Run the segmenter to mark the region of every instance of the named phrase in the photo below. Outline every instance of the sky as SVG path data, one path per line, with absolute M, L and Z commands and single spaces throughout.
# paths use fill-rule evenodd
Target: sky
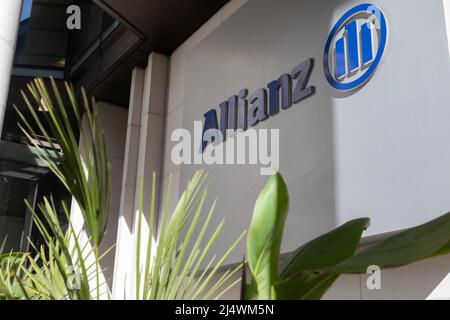
M 30 18 L 31 14 L 32 6 L 32 1 L 34 0 L 23 0 L 22 13 L 21 11 L 20 22 L 21 22 L 29 18 Z

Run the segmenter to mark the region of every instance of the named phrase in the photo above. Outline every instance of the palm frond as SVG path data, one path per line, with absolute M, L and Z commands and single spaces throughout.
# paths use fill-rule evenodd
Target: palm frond
M 31 121 L 16 107 L 21 123 L 21 129 L 32 145 L 37 148 L 40 159 L 46 162 L 51 170 L 72 195 L 82 213 L 89 238 L 82 240 L 81 231 L 74 228 L 70 219 L 70 211 L 65 201 L 60 204 L 69 223 L 68 230 L 63 230 L 52 197 L 46 198 L 35 209 L 27 202 L 28 209 L 34 212 L 35 223 L 46 245 L 38 248 L 32 244 L 35 256 L 27 255 L 27 266 L 21 265 L 21 277 L 13 279 L 24 293 L 25 298 L 50 299 L 99 299 L 102 285 L 100 262 L 103 256 L 98 251 L 106 226 L 110 195 L 108 162 L 104 135 L 98 120 L 94 100 L 89 102 L 85 92 L 81 90 L 82 102 L 79 107 L 73 87 L 65 83 L 66 101 L 61 94 L 54 80 L 50 79 L 50 90 L 42 79 L 37 79 L 28 86 L 28 94 L 21 93 L 31 116 Z M 148 238 L 142 236 L 144 189 L 140 191 L 139 212 L 136 234 L 135 299 L 205 299 L 220 295 L 234 285 L 230 281 L 239 268 L 223 274 L 218 281 L 213 281 L 225 260 L 241 239 L 243 235 L 237 239 L 220 259 L 206 261 L 224 225 L 224 220 L 211 230 L 213 235 L 207 239 L 215 206 L 215 202 L 201 224 L 207 193 L 203 185 L 206 177 L 203 171 L 198 171 L 188 183 L 174 211 L 170 213 L 171 193 L 171 182 L 168 189 L 160 226 L 156 214 L 156 174 L 153 174 L 150 211 L 148 215 Z M 6 289 L 0 288 L 0 292 L 5 291 L 12 299 L 11 286 L 5 281 Z M 46 111 L 41 114 L 36 113 L 36 105 L 42 105 Z M 77 281 L 73 286 L 73 271 L 76 271 Z
M 92 238 L 94 246 L 98 248 L 106 229 L 110 193 L 108 161 L 104 134 L 98 122 L 94 100 L 89 101 L 84 90 L 81 90 L 82 98 L 82 108 L 78 104 L 73 87 L 66 83 L 65 87 L 68 103 L 71 108 L 66 108 L 65 103 L 54 80 L 50 80 L 51 90 L 49 90 L 43 79 L 35 79 L 28 87 L 28 93 L 22 92 L 27 109 L 31 115 L 32 121 L 28 120 L 22 112 L 16 107 L 17 112 L 22 122 L 20 126 L 22 131 L 29 140 L 31 145 L 37 148 L 40 159 L 46 162 L 51 170 L 73 196 L 80 208 L 87 228 Z M 45 111 L 40 117 L 36 111 L 36 106 L 45 106 Z M 49 148 L 43 146 L 39 137 L 43 137 Z M 86 121 L 82 121 L 82 113 L 84 113 Z M 80 140 L 76 137 L 80 131 Z M 69 109 L 74 116 L 70 117 Z
M 240 268 L 227 272 L 217 281 L 212 282 L 223 263 L 242 238 L 243 234 L 235 241 L 217 263 L 205 264 L 205 260 L 223 228 L 224 220 L 218 225 L 209 239 L 205 237 L 210 228 L 210 224 L 216 204 L 216 200 L 207 214 L 203 224 L 200 223 L 206 198 L 207 191 L 202 187 L 205 179 L 204 171 L 198 171 L 188 183 L 185 190 L 171 216 L 169 216 L 169 207 L 171 195 L 171 180 L 168 188 L 161 226 L 157 234 L 154 227 L 155 223 L 154 207 L 156 175 L 153 175 L 152 202 L 149 223 L 149 235 L 147 240 L 146 257 L 145 261 L 141 261 L 140 253 L 143 242 L 140 231 L 142 227 L 142 191 L 140 197 L 137 233 L 136 270 L 136 299 L 143 299 L 181 300 L 194 299 L 206 299 L 223 294 L 237 283 L 230 285 L 230 280 Z M 196 283 L 197 279 L 201 279 L 201 283 Z M 156 246 L 151 244 L 157 242 Z M 142 284 L 142 273 L 144 275 Z
M 22 288 L 18 279 L 20 275 L 22 267 L 25 263 L 27 256 L 26 254 L 10 252 L 9 254 L 0 254 L 0 300 L 17 300 L 26 299 L 27 295 Z

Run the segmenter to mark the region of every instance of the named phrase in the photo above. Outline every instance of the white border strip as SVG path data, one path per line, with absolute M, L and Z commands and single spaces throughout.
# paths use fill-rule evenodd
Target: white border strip
M 450 55 L 450 0 L 443 0 L 443 6 L 444 10 L 446 27 L 447 39 L 449 51 L 449 57 Z

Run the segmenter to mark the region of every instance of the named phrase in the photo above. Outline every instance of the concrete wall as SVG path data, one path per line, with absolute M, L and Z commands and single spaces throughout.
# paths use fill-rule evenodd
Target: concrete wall
M 421 181 L 428 181 L 428 177 L 422 177 L 430 173 L 425 168 L 432 169 L 433 163 L 427 162 L 426 158 L 419 157 L 406 169 L 399 163 L 405 163 L 404 157 L 408 155 L 405 145 L 396 145 L 396 140 L 388 140 L 394 137 L 405 136 L 413 140 L 422 142 L 426 145 L 429 140 L 425 139 L 414 128 L 421 127 L 426 124 L 420 122 L 426 114 L 418 118 L 417 124 L 413 121 L 405 125 L 412 130 L 401 132 L 400 125 L 391 127 L 393 131 L 383 131 L 385 126 L 381 123 L 377 125 L 370 124 L 377 113 L 376 108 L 384 105 L 376 104 L 368 108 L 375 108 L 372 113 L 358 115 L 358 111 L 350 108 L 331 114 L 317 112 L 315 118 L 325 122 L 324 117 L 329 119 L 335 125 L 334 138 L 336 143 L 342 148 L 342 152 L 336 154 L 333 149 L 330 153 L 334 158 L 336 162 L 331 169 L 339 171 L 340 176 L 333 184 L 333 188 L 339 188 L 339 191 L 330 191 L 338 198 L 337 203 L 332 204 L 337 211 L 333 217 L 329 217 L 328 223 L 317 224 L 315 218 L 311 217 L 310 225 L 315 226 L 307 237 L 311 238 L 313 234 L 317 235 L 355 216 L 376 214 L 374 207 L 362 212 L 362 208 L 367 208 L 368 198 L 364 196 L 360 197 L 355 189 L 344 187 L 352 184 L 356 185 L 354 179 L 358 180 L 361 174 L 377 175 L 377 171 L 371 172 L 373 168 L 367 158 L 368 154 L 364 144 L 358 144 L 359 151 L 355 154 L 355 135 L 351 136 L 351 130 L 365 130 L 365 126 L 371 126 L 370 130 L 378 130 L 385 134 L 385 140 L 390 143 L 387 149 L 392 156 L 401 156 L 393 160 L 392 170 L 383 172 L 383 176 L 395 174 L 407 184 L 411 186 L 409 195 L 423 192 L 413 186 L 419 186 Z M 170 59 L 169 86 L 167 98 L 167 107 L 164 113 L 164 120 L 165 124 L 163 174 L 161 178 L 161 187 L 166 191 L 169 176 L 172 176 L 174 185 L 172 191 L 179 194 L 185 179 L 182 176 L 180 167 L 173 164 L 170 158 L 171 150 L 174 144 L 170 142 L 170 134 L 174 129 L 183 127 L 185 119 L 193 119 L 187 113 L 186 105 L 190 103 L 187 99 L 189 94 L 186 90 L 195 80 L 189 74 L 195 66 L 189 64 L 195 61 L 195 53 L 202 53 L 199 48 L 208 36 L 215 37 L 211 35 L 222 26 L 229 29 L 231 24 L 238 21 L 242 24 L 242 17 L 231 20 L 247 2 L 246 0 L 233 0 L 223 8 L 173 53 Z M 396 299 L 404 298 L 409 299 L 423 299 L 427 297 L 441 299 L 450 298 L 450 292 L 446 276 L 450 268 L 450 256 L 419 263 L 399 269 L 383 271 L 382 276 L 382 290 L 368 290 L 366 286 L 366 276 L 342 276 L 325 298 L 331 299 Z M 399 197 L 397 210 L 402 214 L 407 214 L 407 216 L 391 217 L 391 224 L 386 224 L 386 220 L 379 220 L 375 222 L 374 234 L 389 231 L 419 223 L 445 212 L 446 198 L 443 194 L 438 195 L 438 201 L 432 201 L 416 207 L 415 210 L 424 214 L 415 214 L 413 218 L 409 216 L 410 212 L 401 206 L 408 202 L 408 191 Z M 440 70 L 434 70 L 443 78 L 442 81 L 447 81 L 449 65 L 445 63 L 445 59 L 448 55 L 445 33 L 445 25 L 449 23 L 444 18 L 443 9 L 440 13 L 436 13 L 435 9 L 443 7 L 447 0 L 433 0 L 429 6 L 424 12 L 427 21 L 432 22 L 432 26 L 423 32 L 433 34 L 441 39 L 442 43 L 438 42 L 436 38 L 428 37 L 427 47 L 436 49 L 439 61 L 443 59 L 443 65 L 436 67 Z M 383 62 L 387 65 L 383 68 L 384 76 L 396 79 L 396 69 L 392 61 L 394 57 L 401 53 L 402 46 L 409 44 L 410 39 L 400 38 L 395 38 L 396 32 L 400 32 L 400 28 L 410 28 L 415 19 L 410 10 L 405 10 L 401 19 L 412 19 L 411 23 L 406 23 L 402 27 L 396 22 L 397 30 L 393 29 L 392 33 L 396 42 L 390 49 L 393 53 L 390 58 L 386 56 Z M 423 100 L 420 105 L 425 106 L 431 100 L 437 107 L 440 101 L 449 101 L 443 96 L 435 96 L 431 94 L 446 94 L 442 91 L 436 90 L 423 94 L 415 90 L 416 99 Z M 329 23 L 324 30 L 322 36 L 326 37 L 330 27 L 343 12 L 352 5 L 361 1 L 348 1 L 339 5 L 334 12 L 329 12 Z M 410 90 L 397 92 L 402 98 L 401 104 L 398 104 L 399 112 L 409 119 L 409 108 L 414 102 Z M 416 49 L 413 53 L 415 61 L 424 61 L 414 65 L 427 75 L 429 71 L 428 59 L 424 51 Z M 381 86 L 377 89 L 386 96 L 384 103 L 392 107 L 392 101 L 388 98 L 394 94 L 388 87 Z M 413 170 L 420 175 L 413 181 L 402 179 L 403 171 L 406 175 Z M 362 104 L 365 100 L 362 96 L 351 97 L 353 105 Z M 295 224 L 290 224 L 291 226 L 285 237 L 291 242 Z M 343 100 L 338 97 L 334 101 L 333 106 L 342 108 Z M 386 9 L 390 17 L 398 17 L 398 10 Z M 387 196 L 380 203 L 378 210 L 386 209 L 389 201 L 385 202 Z M 232 220 L 227 222 L 233 225 L 245 225 L 245 221 Z M 439 157 L 437 153 L 439 148 L 430 152 L 433 160 Z M 441 113 L 437 112 L 435 116 L 446 119 L 445 108 Z M 397 184 L 392 184 L 393 191 L 402 191 L 401 186 Z M 317 66 L 315 72 L 317 77 L 323 76 L 322 70 Z M 399 0 L 392 8 L 407 4 Z M 310 190 L 313 197 L 316 192 L 327 192 L 327 190 Z M 359 162 L 349 161 L 348 157 L 356 156 Z M 308 39 L 299 36 L 298 40 L 308 43 Z M 359 186 L 359 190 L 368 190 L 370 183 L 365 187 Z M 361 117 L 368 123 L 364 125 L 358 122 Z M 227 297 L 237 297 L 237 291 Z M 266 76 L 261 81 L 268 81 L 272 79 Z M 319 66 L 321 57 L 317 56 L 316 61 Z M 413 131 L 420 135 L 415 134 L 408 136 L 408 132 Z M 385 161 L 377 156 L 377 163 Z M 204 72 L 209 72 L 208 67 L 206 63 Z M 318 198 L 317 209 L 322 205 Z M 405 65 L 403 72 L 407 72 L 409 68 Z M 197 119 L 201 119 L 202 114 L 196 114 Z M 218 104 L 222 101 L 217 98 L 214 102 Z M 449 190 L 442 185 L 441 191 Z M 435 137 L 442 137 L 437 131 Z M 250 0 L 253 6 L 257 1 Z M 355 165 L 358 170 L 351 171 Z M 437 126 L 433 126 L 427 129 L 423 127 L 424 131 Z M 218 36 L 224 36 L 219 30 Z M 280 52 L 285 56 L 290 53 Z M 433 180 L 428 184 L 433 187 Z M 232 90 L 228 95 L 235 94 Z M 365 168 L 364 163 L 371 167 Z M 385 3 L 385 8 L 391 8 Z M 321 80 L 317 78 L 314 84 Z M 207 107 L 217 107 L 215 104 Z M 293 243 L 286 248 L 292 248 Z M 420 113 L 426 111 L 415 110 Z M 312 113 L 304 115 L 310 117 Z M 213 196 L 219 196 L 220 202 L 220 193 Z M 357 196 L 354 202 L 353 195 Z M 378 155 L 382 157 L 383 151 Z M 315 160 L 311 159 L 313 166 Z M 302 179 L 308 178 L 306 174 Z M 385 120 L 390 122 L 390 117 Z M 377 139 L 375 134 L 372 139 Z M 395 10 L 395 16 L 391 13 Z M 213 103 L 212 99 L 207 103 Z M 386 188 L 382 192 L 387 193 Z M 416 15 L 421 13 L 415 11 Z M 432 199 L 437 195 L 433 194 Z M 366 138 L 370 138 L 371 133 Z M 389 138 L 389 134 L 394 135 Z M 392 212 L 393 207 L 389 208 Z
M 110 287 L 112 284 L 114 269 L 114 263 L 119 215 L 122 175 L 124 163 L 124 157 L 126 134 L 126 120 L 127 110 L 121 107 L 98 101 L 97 105 L 100 122 L 104 130 L 106 143 L 108 154 L 108 162 L 110 166 L 110 174 L 111 196 L 110 205 L 107 228 L 100 247 L 101 253 L 113 247 L 111 251 L 102 261 L 102 267 L 105 268 L 105 277 Z
M 283 248 L 284 253 L 293 250 L 301 243 L 356 217 L 367 216 L 373 220 L 365 235 L 369 236 L 398 230 L 422 223 L 447 212 L 450 208 L 448 193 L 450 189 L 450 153 L 444 146 L 450 137 L 450 132 L 445 119 L 450 118 L 450 112 L 444 101 L 450 100 L 450 95 L 446 89 L 450 79 L 450 71 L 443 2 L 438 0 L 428 2 L 399 0 L 394 1 L 379 0 L 375 2 L 383 9 L 389 23 L 389 42 L 383 59 L 370 81 L 359 91 L 344 95 L 331 89 L 325 78 L 322 63 L 324 47 L 329 31 L 340 17 L 359 1 L 329 1 L 325 4 L 310 0 L 296 1 L 250 0 L 187 53 L 183 115 L 183 127 L 192 129 L 194 120 L 202 120 L 203 114 L 245 87 L 252 93 L 312 56 L 316 61 L 308 84 L 316 86 L 316 94 L 260 123 L 255 128 L 279 129 L 280 169 L 291 192 L 290 211 Z M 224 229 L 228 237 L 236 237 L 250 221 L 254 200 L 267 179 L 259 174 L 259 166 L 216 165 L 204 166 L 209 172 L 211 193 L 219 197 L 217 221 L 226 215 L 230 222 Z M 181 184 L 185 183 L 199 166 L 187 165 L 181 168 Z M 413 22 L 418 16 L 427 21 L 426 28 Z M 234 259 L 239 260 L 240 253 L 238 249 Z M 433 77 L 435 81 L 422 81 Z M 432 51 L 434 60 L 429 60 Z
M 162 190 L 166 190 L 170 174 L 172 176 L 174 188 L 171 192 L 175 192 L 174 196 L 178 193 L 180 181 L 180 166 L 174 165 L 170 158 L 171 150 L 174 145 L 170 140 L 170 135 L 174 129 L 183 128 L 183 115 L 185 100 L 185 80 L 187 64 L 187 54 L 206 37 L 226 20 L 243 5 L 248 1 L 245 0 L 232 0 L 218 12 L 173 53 L 170 59 L 170 66 L 169 83 L 167 100 L 167 106 L 165 114 L 164 156 L 163 167 L 162 186 Z

